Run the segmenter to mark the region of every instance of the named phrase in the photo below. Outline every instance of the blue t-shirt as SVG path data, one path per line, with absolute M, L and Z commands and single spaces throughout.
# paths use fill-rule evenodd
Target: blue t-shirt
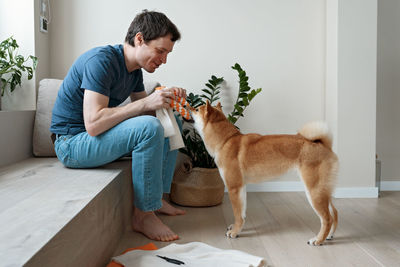
M 69 134 L 75 135 L 86 130 L 84 125 L 83 112 L 83 103 L 84 89 L 94 91 L 109 97 L 109 107 L 116 107 L 129 97 L 132 92 L 139 92 L 144 91 L 143 78 L 141 68 L 128 73 L 126 66 L 123 51 L 123 45 L 116 45 L 114 46 L 106 46 L 94 48 L 81 55 L 73 64 L 59 89 L 57 98 L 52 113 L 52 118 L 50 131 L 56 134 L 60 134 L 64 135 Z

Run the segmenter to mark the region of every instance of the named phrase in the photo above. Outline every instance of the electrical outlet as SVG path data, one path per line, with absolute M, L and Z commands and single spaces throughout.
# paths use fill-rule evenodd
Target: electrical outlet
M 40 17 L 40 31 L 46 33 L 48 32 L 48 21 L 45 17 L 41 16 Z

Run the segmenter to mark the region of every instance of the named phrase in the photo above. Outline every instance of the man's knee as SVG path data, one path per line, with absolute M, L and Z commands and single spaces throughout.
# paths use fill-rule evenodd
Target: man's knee
M 160 122 L 156 117 L 152 116 L 144 116 L 145 118 L 145 127 L 147 131 L 151 134 L 154 133 L 154 135 L 160 136 L 162 139 L 164 136 L 164 129 Z
M 135 134 L 139 133 L 143 139 L 152 139 L 154 138 L 162 140 L 164 137 L 164 129 L 160 122 L 156 117 L 152 116 L 145 115 L 145 116 L 136 117 L 132 119 L 128 119 L 129 123 L 132 123 L 131 128 Z

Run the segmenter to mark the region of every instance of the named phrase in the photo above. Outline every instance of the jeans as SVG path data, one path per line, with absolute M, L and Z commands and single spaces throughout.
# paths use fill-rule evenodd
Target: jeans
M 128 119 L 99 135 L 94 137 L 85 132 L 74 135 L 58 135 L 55 142 L 55 151 L 59 160 L 67 167 L 72 168 L 91 168 L 100 166 L 113 161 L 130 154 L 132 155 L 132 176 L 134 192 L 134 203 L 136 207 L 143 211 L 153 211 L 162 208 L 162 193 L 169 193 L 175 167 L 177 154 L 178 150 L 170 151 L 169 144 L 169 139 L 164 137 L 164 130 L 159 120 L 155 117 L 146 115 Z M 177 118 L 178 126 L 182 129 L 181 122 Z

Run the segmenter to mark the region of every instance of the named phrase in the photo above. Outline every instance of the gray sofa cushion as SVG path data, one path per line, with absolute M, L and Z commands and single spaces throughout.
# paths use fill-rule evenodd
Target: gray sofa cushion
M 42 79 L 39 84 L 37 106 L 34 124 L 33 135 L 33 153 L 35 156 L 48 157 L 56 156 L 51 138 L 51 134 L 49 130 L 51 121 L 52 108 L 53 108 L 57 95 L 58 90 L 61 84 L 62 84 L 62 80 L 52 79 Z
M 51 134 L 49 130 L 51 121 L 52 111 L 57 95 L 58 90 L 63 80 L 53 79 L 42 79 L 39 84 L 37 107 L 35 118 L 33 133 L 33 152 L 34 156 L 41 157 L 52 157 L 56 156 L 54 149 L 54 146 L 51 140 Z M 144 84 L 146 92 L 149 94 L 154 91 L 155 87 L 160 86 L 158 82 L 145 82 Z M 128 98 L 122 105 L 126 104 L 130 102 L 130 98 Z

